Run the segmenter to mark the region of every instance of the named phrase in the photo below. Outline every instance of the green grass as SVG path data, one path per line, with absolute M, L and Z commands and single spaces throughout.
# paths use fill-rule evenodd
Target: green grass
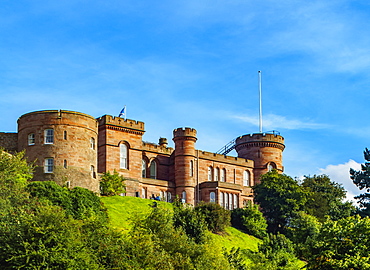
M 126 196 L 114 196 L 112 197 L 102 197 L 101 200 L 107 208 L 111 226 L 124 231 L 128 231 L 132 226 L 134 219 L 142 218 L 149 214 L 152 208 L 153 200 L 139 198 Z M 247 234 L 243 233 L 232 227 L 228 227 L 225 233 L 221 235 L 211 234 L 211 238 L 221 246 L 229 250 L 233 247 L 238 248 L 238 247 L 257 251 L 257 245 L 261 240 Z M 171 210 L 172 212 L 172 204 L 164 202 L 157 202 L 159 207 Z

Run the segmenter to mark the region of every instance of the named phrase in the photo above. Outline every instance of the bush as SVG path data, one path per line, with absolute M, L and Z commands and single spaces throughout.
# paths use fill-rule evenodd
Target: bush
M 244 208 L 240 208 L 234 209 L 231 213 L 231 220 L 232 226 L 236 228 L 244 231 L 249 234 L 261 239 L 267 235 L 267 223 L 261 211 L 259 210 L 258 205 L 252 204 L 250 201 Z
M 208 229 L 209 230 L 214 233 L 219 233 L 224 232 L 226 227 L 230 226 L 230 211 L 226 210 L 219 205 L 215 203 L 208 203 L 202 202 L 195 207 L 195 211 L 199 213 L 203 216 Z
M 102 174 L 104 175 L 101 178 L 100 185 L 100 189 L 101 195 L 106 196 L 110 196 L 119 195 L 126 192 L 125 190 L 125 186 L 124 182 L 125 180 L 123 176 L 119 175 L 119 174 L 115 169 L 112 175 L 109 171 Z

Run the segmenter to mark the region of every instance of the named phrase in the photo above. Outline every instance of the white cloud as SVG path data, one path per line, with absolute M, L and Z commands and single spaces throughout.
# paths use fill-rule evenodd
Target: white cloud
M 356 201 L 352 198 L 355 196 L 359 194 L 360 194 L 360 190 L 355 186 L 350 178 L 349 170 L 351 168 L 355 170 L 360 170 L 361 168 L 361 164 L 351 159 L 349 161 L 343 164 L 331 165 L 329 165 L 324 168 L 320 168 L 319 170 L 319 174 L 325 174 L 329 176 L 332 181 L 342 184 L 343 186 L 347 191 L 347 199 L 355 202 Z
M 305 121 L 294 119 L 288 119 L 284 116 L 277 115 L 273 114 L 269 114 L 263 117 L 263 125 L 264 129 L 268 130 L 272 130 L 277 129 L 279 130 L 284 129 L 294 130 L 309 129 L 322 129 L 330 127 L 325 124 L 315 123 L 309 120 Z M 233 117 L 255 126 L 259 126 L 259 121 L 258 117 L 252 116 L 246 116 L 238 115 Z

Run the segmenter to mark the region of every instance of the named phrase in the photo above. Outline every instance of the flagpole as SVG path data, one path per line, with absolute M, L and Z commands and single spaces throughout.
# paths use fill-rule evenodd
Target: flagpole
M 259 132 L 262 133 L 262 88 L 261 75 L 262 77 L 261 71 L 258 71 L 258 77 L 259 93 Z

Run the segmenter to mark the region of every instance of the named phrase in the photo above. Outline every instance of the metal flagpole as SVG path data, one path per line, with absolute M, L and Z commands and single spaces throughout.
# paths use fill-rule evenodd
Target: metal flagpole
M 262 88 L 261 75 L 262 77 L 261 71 L 258 71 L 258 77 L 259 93 L 259 132 L 262 133 Z

